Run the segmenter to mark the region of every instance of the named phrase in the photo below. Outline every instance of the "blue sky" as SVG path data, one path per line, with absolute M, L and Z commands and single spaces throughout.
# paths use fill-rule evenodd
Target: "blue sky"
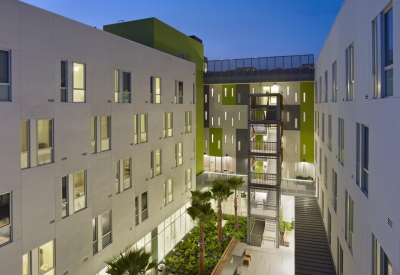
M 23 0 L 25 2 L 78 21 L 102 29 L 103 25 L 115 23 L 119 20 L 128 21 L 151 17 L 155 17 L 188 35 L 195 35 L 202 39 L 205 46 L 205 55 L 210 59 L 218 59 L 301 54 L 313 54 L 317 56 L 342 5 L 344 0 L 249 0 L 245 1 L 233 0 L 184 0 L 95 0 Z

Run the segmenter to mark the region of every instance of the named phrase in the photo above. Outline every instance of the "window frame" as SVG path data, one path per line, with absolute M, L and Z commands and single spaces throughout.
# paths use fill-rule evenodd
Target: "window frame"
M 162 78 L 157 76 L 151 76 L 150 79 L 150 103 L 155 104 L 161 104 L 162 102 L 161 98 L 162 96 Z M 159 79 L 159 93 L 157 93 L 157 89 L 156 85 L 157 83 L 157 79 Z
M 54 163 L 54 120 L 52 119 L 37 119 L 36 122 L 36 142 L 37 140 L 36 156 L 37 166 L 40 166 L 52 163 Z M 43 148 L 39 148 L 39 128 L 38 130 L 39 125 L 39 121 L 51 121 L 51 135 L 49 132 L 49 137 L 51 137 L 51 146 Z M 44 152 L 46 150 L 51 150 L 51 158 L 50 162 L 41 163 L 40 165 L 39 161 L 39 153 L 40 151 Z
M 61 60 L 60 73 L 61 78 L 60 85 L 60 102 L 68 102 L 68 61 L 66 60 Z M 63 81 L 65 84 L 65 86 L 63 86 Z M 64 69 L 64 74 L 63 72 Z
M 354 76 L 355 72 L 354 65 L 354 43 L 353 43 L 351 44 L 350 44 L 345 53 L 346 57 L 346 96 L 347 94 L 346 100 L 349 101 L 354 101 L 355 99 L 354 81 L 355 82 Z
M 75 172 L 72 174 L 73 180 L 73 205 L 74 213 L 76 213 L 86 209 L 87 207 L 87 174 L 86 170 L 82 170 L 82 171 Z M 75 174 L 80 173 L 82 173 L 83 171 L 83 195 L 82 195 L 78 197 L 75 196 L 75 188 L 76 190 L 75 183 Z M 80 198 L 84 197 L 84 206 L 80 208 L 77 211 L 76 206 L 76 200 L 80 199 Z
M 183 100 L 184 86 L 184 82 L 179 80 L 176 80 L 175 83 L 175 92 L 174 103 L 177 104 L 183 104 Z M 182 90 L 180 90 L 180 87 L 182 87 Z M 183 85 L 180 85 L 181 84 Z
M 77 103 L 85 103 L 86 101 L 86 63 L 72 62 L 72 102 Z M 74 69 L 75 64 L 78 64 L 83 66 L 83 88 L 77 88 L 74 86 L 75 82 L 75 67 Z M 75 91 L 83 91 L 83 101 L 76 101 L 75 97 Z
M 163 132 L 164 138 L 172 137 L 173 135 L 173 112 L 167 112 L 162 115 L 164 115 L 163 124 Z M 168 125 L 169 123 L 171 127 L 168 127 Z M 170 118 L 170 122 L 169 120 Z
M 8 231 L 9 238 L 8 241 L 6 241 L 2 243 L 0 243 L 0 247 L 4 246 L 12 242 L 13 240 L 13 229 L 12 225 L 13 221 L 12 216 L 12 192 L 7 192 L 9 193 L 4 193 L 0 194 L 0 198 L 8 194 L 8 209 L 9 207 L 8 219 L 9 219 L 8 224 L 1 226 L 0 225 L 0 230 L 1 236 L 3 236 L 5 231 Z
M 21 123 L 20 128 L 22 131 L 22 123 L 25 122 L 26 122 L 26 130 L 25 128 L 26 134 L 26 143 L 27 151 L 22 151 L 22 143 L 23 139 L 22 132 L 21 133 L 21 169 L 26 169 L 30 167 L 30 120 L 21 120 L 20 123 Z M 26 155 L 26 166 L 24 166 L 22 165 L 23 155 Z
M 335 60 L 332 64 L 332 102 L 337 102 L 337 60 Z
M 111 150 L 111 115 L 104 115 L 100 116 L 100 151 L 102 152 Z M 107 138 L 103 138 L 102 135 L 103 130 L 102 127 L 103 127 L 102 123 L 103 117 L 106 117 L 107 119 Z M 103 141 L 107 141 L 108 139 L 108 147 L 104 147 L 104 150 L 103 147 Z
M 0 48 L 0 51 L 6 52 L 7 54 L 7 67 L 8 75 L 7 73 L 8 78 L 8 82 L 0 82 L 0 86 L 8 86 L 8 91 L 7 100 L 0 100 L 0 102 L 12 102 L 12 95 L 11 74 L 11 50 Z
M 192 131 L 192 111 L 186 111 L 185 114 L 185 133 L 191 133 Z
M 148 210 L 148 191 L 141 193 L 141 222 L 142 222 L 146 221 L 149 217 Z M 145 196 L 145 201 L 144 198 L 144 194 Z M 145 202 L 145 206 L 144 204 Z

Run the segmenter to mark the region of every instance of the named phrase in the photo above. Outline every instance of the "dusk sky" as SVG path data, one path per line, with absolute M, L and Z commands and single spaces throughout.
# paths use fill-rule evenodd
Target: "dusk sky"
M 208 0 L 195 1 L 191 0 L 182 1 L 168 0 L 107 0 L 25 0 L 25 2 L 97 28 L 102 29 L 103 25 L 115 23 L 120 20 L 129 21 L 151 17 L 155 17 L 173 27 L 188 35 L 195 35 L 204 41 L 205 54 L 210 60 L 218 59 L 285 55 L 300 54 L 315 54 L 316 59 L 344 0 L 256 0 L 246 1 Z

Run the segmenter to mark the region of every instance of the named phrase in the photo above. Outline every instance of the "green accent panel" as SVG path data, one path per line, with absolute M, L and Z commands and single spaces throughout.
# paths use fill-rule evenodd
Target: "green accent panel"
M 300 117 L 301 115 L 300 124 L 300 161 L 304 160 L 309 163 L 314 163 L 314 82 L 300 82 Z M 306 122 L 303 121 L 303 112 L 306 112 Z M 304 154 L 303 149 L 303 144 L 307 145 L 306 146 L 306 154 Z M 306 102 L 303 101 L 303 96 L 304 92 L 306 95 Z
M 222 85 L 222 105 L 236 105 L 236 84 L 232 84 L 230 85 Z M 226 90 L 226 97 L 225 94 L 225 88 Z M 232 94 L 232 88 L 233 90 L 233 97 Z
M 222 139 L 222 128 L 209 128 L 209 155 L 212 156 L 217 156 L 222 157 L 223 140 Z M 220 149 L 218 149 L 218 141 L 220 141 Z M 214 139 L 213 140 L 215 142 L 210 142 L 212 141 L 212 135 L 214 135 Z
M 109 32 L 139 43 L 169 54 L 178 57 L 179 53 L 185 54 L 185 60 L 195 63 L 196 67 L 196 175 L 204 171 L 203 161 L 204 147 L 204 122 L 203 118 L 204 110 L 203 70 L 204 62 L 204 45 L 155 18 L 149 18 L 147 19 L 138 20 L 103 26 L 104 31 Z

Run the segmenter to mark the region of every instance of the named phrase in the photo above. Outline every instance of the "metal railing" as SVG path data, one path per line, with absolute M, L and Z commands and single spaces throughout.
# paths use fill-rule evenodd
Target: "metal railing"
M 267 57 L 236 59 L 222 60 L 211 60 L 205 61 L 205 72 L 204 83 L 206 84 L 221 83 L 238 83 L 259 82 L 282 81 L 314 81 L 314 55 L 310 54 L 311 55 L 299 55 L 287 56 Z
M 315 181 L 310 180 L 306 180 L 292 179 L 283 178 L 281 184 L 281 190 L 282 194 L 289 195 L 315 196 L 316 194 L 315 185 Z
M 258 172 L 250 172 L 250 179 L 249 184 L 262 184 L 266 185 L 277 186 L 278 184 L 277 179 L 277 175 L 275 174 L 266 173 Z
M 255 153 L 259 153 L 276 154 L 278 153 L 277 144 L 276 142 L 257 141 L 250 141 L 250 152 Z

